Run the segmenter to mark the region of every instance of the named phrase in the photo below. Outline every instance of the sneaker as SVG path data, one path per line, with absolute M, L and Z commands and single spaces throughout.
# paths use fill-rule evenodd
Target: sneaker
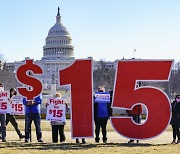
M 59 142 L 63 143 L 66 142 L 64 141 L 66 140 L 63 140 Z
M 82 139 L 82 144 L 86 144 L 86 143 L 85 139 Z
M 103 143 L 107 143 L 107 140 L 104 140 Z
M 176 139 L 174 139 L 171 144 L 175 144 L 176 143 L 175 140 Z
M 179 139 L 176 143 L 176 144 L 180 144 L 180 140 Z
M 25 139 L 25 143 L 28 143 L 30 141 L 27 139 Z
M 23 134 L 19 135 L 19 139 L 21 139 L 25 138 L 25 135 L 21 135 Z
M 6 139 L 2 139 L 2 142 L 6 142 Z
M 80 143 L 78 138 L 77 140 L 76 138 L 76 143 Z
M 129 140 L 128 143 L 134 143 L 134 140 Z
M 100 138 L 98 137 L 95 138 L 95 143 L 99 143 Z
M 37 141 L 43 143 L 43 141 L 44 140 L 40 139 Z
M 59 143 L 57 141 L 53 141 L 52 143 Z

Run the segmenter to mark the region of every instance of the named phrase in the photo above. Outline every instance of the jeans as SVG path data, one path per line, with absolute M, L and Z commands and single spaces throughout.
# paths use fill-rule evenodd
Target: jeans
M 25 138 L 27 141 L 30 137 L 30 134 L 29 136 L 31 129 L 31 125 L 33 119 L 35 127 L 36 128 L 36 132 L 37 140 L 40 140 L 42 137 L 42 133 L 40 125 L 40 122 L 41 118 L 39 113 L 27 113 L 29 114 L 25 114 Z
M 99 137 L 100 131 L 100 127 L 102 130 L 103 140 L 104 141 L 102 142 L 107 141 L 107 134 L 106 127 L 108 119 L 108 117 L 104 117 L 106 118 L 95 118 L 95 133 L 96 137 L 95 138 L 96 142 L 99 142 L 100 138 Z
M 7 139 L 6 138 L 6 114 L 0 114 L 0 119 L 1 127 L 0 131 L 1 129 L 2 139 L 3 140 Z

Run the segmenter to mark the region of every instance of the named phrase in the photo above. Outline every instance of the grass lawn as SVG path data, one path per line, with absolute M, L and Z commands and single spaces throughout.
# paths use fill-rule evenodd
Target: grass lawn
M 108 132 L 108 143 L 104 145 L 101 141 L 99 144 L 95 143 L 93 138 L 86 139 L 87 144 L 76 144 L 74 139 L 71 139 L 70 126 L 70 121 L 68 120 L 65 127 L 66 141 L 65 143 L 51 143 L 51 129 L 50 125 L 48 121 L 42 120 L 42 124 L 41 122 L 43 133 L 43 137 L 44 143 L 37 143 L 34 126 L 32 123 L 32 142 L 28 143 L 24 143 L 24 140 L 19 140 L 18 137 L 11 124 L 8 124 L 7 129 L 7 143 L 0 143 L 0 154 L 27 154 L 31 153 L 38 154 L 47 154 L 51 153 L 55 154 L 72 153 L 79 153 L 84 154 L 90 153 L 90 154 L 94 153 L 99 154 L 113 153 L 130 154 L 151 153 L 154 154 L 158 153 L 160 154 L 169 153 L 176 154 L 180 153 L 180 144 L 176 145 L 171 145 L 172 135 L 172 131 L 170 125 L 168 128 L 162 135 L 150 140 L 141 141 L 137 144 L 138 143 L 128 144 L 127 141 L 129 140 L 117 134 L 113 129 L 109 121 L 107 128 Z M 19 127 L 24 133 L 24 120 L 18 120 Z

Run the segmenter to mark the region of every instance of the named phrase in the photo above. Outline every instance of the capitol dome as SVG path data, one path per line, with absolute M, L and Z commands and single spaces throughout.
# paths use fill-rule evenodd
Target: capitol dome
M 73 58 L 74 54 L 74 48 L 71 42 L 72 42 L 72 40 L 67 29 L 61 22 L 61 18 L 59 10 L 59 6 L 58 8 L 58 12 L 56 18 L 56 22 L 54 26 L 49 29 L 48 35 L 45 40 L 45 45 L 43 48 L 43 57 L 42 59 L 52 60 L 63 59 L 69 59 Z

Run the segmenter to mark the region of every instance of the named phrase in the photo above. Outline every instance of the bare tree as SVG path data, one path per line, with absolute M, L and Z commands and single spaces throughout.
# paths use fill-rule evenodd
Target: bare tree
M 5 69 L 6 67 L 6 62 L 5 62 L 3 54 L 0 54 L 0 67 L 1 65 L 0 70 L 0 81 L 4 86 L 6 90 L 12 88 L 12 87 L 16 87 L 16 82 L 17 84 L 15 76 L 13 72 Z
M 99 65 L 100 65 L 98 69 L 96 71 L 95 69 L 93 73 L 94 89 L 97 89 L 99 85 L 103 85 L 106 89 L 108 91 L 112 90 L 114 85 L 115 69 L 108 68 L 105 66 L 107 66 L 105 61 L 100 61 Z
M 173 97 L 174 99 L 175 95 L 176 95 L 180 93 L 180 62 L 179 62 L 175 63 L 175 64 L 171 72 L 170 82 L 169 83 L 169 87 L 171 94 Z

